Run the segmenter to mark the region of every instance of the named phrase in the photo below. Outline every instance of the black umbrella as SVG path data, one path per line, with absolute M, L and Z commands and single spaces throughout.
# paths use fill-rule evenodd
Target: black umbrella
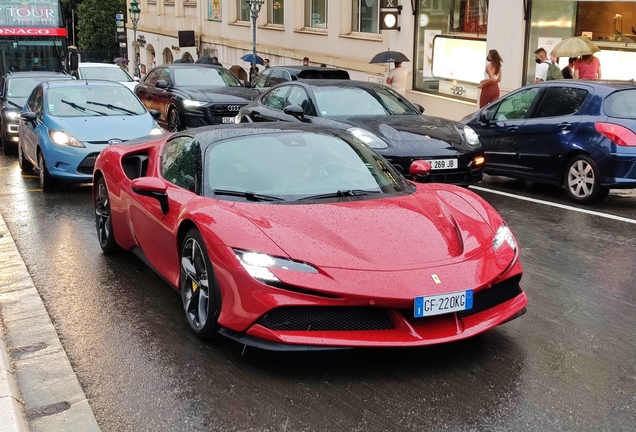
M 118 57 L 113 60 L 113 62 L 116 64 L 128 64 L 129 62 L 129 60 L 125 58 L 121 57 Z
M 371 64 L 376 63 L 404 62 L 411 62 L 403 53 L 395 51 L 385 51 L 380 53 L 376 54 L 370 62 Z

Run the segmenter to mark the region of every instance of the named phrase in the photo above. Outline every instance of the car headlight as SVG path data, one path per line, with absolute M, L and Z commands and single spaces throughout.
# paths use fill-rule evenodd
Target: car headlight
M 511 248 L 516 251 L 517 247 L 516 242 L 512 233 L 510 229 L 506 225 L 502 225 L 497 231 L 493 239 L 493 248 L 496 250 L 500 248 L 504 243 L 508 243 Z
M 5 117 L 9 120 L 16 120 L 20 118 L 20 112 L 18 111 L 5 111 Z
M 57 144 L 62 145 L 73 147 L 84 148 L 84 144 L 65 132 L 59 131 L 50 130 L 49 135 L 52 141 Z
M 193 100 L 184 100 L 183 103 L 185 107 L 200 107 L 206 104 L 206 102 L 197 101 Z
M 164 130 L 158 127 L 154 127 L 150 132 L 149 135 L 160 135 L 164 133 Z
M 244 269 L 255 279 L 266 283 L 270 282 L 280 282 L 278 278 L 268 269 L 272 268 L 277 268 L 294 271 L 309 273 L 318 273 L 317 269 L 308 264 L 290 259 L 275 257 L 261 253 L 234 249 L 235 253 Z
M 372 133 L 363 129 L 357 128 L 350 128 L 346 130 L 369 147 L 376 149 L 383 149 L 388 147 L 387 143 Z
M 475 147 L 480 145 L 479 137 L 477 133 L 469 126 L 465 125 L 463 129 L 464 132 L 464 136 L 468 144 Z

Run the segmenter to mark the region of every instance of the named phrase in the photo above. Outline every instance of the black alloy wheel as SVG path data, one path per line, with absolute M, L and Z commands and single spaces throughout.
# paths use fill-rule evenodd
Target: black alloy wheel
M 168 129 L 171 132 L 178 132 L 180 129 L 179 115 L 177 110 L 173 108 L 171 108 L 168 113 L 167 123 Z
M 32 171 L 34 167 L 32 163 L 25 157 L 23 151 L 22 146 L 19 142 L 18 145 L 18 162 L 22 172 Z
M 54 190 L 56 186 L 57 182 L 50 174 L 47 167 L 45 160 L 41 151 L 39 151 L 38 156 L 38 164 L 40 187 L 46 192 L 50 192 Z
M 602 186 L 600 182 L 600 174 L 593 159 L 584 154 L 580 154 L 573 157 L 567 165 L 564 176 L 564 186 L 570 198 L 574 201 L 581 204 L 589 204 L 601 201 L 607 197 L 609 189 Z
M 190 327 L 197 337 L 203 340 L 211 340 L 218 337 L 218 317 L 220 312 L 221 300 L 219 287 L 203 240 L 198 230 L 192 227 L 187 233 L 181 247 L 181 269 L 180 286 L 185 314 Z
M 115 240 L 113 232 L 109 196 L 105 180 L 102 176 L 97 182 L 94 206 L 95 208 L 95 217 L 98 240 L 102 251 L 107 254 L 115 252 L 120 249 Z

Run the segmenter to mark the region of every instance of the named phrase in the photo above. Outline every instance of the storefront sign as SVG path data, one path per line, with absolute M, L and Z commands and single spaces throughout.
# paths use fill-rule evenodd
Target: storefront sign
M 0 26 L 7 27 L 59 27 L 62 23 L 59 7 L 59 0 L 0 0 Z
M 67 30 L 64 28 L 44 28 L 34 27 L 30 28 L 18 27 L 0 27 L 0 36 L 58 36 L 67 37 Z
M 221 0 L 208 0 L 208 20 L 211 21 L 222 21 L 222 15 Z

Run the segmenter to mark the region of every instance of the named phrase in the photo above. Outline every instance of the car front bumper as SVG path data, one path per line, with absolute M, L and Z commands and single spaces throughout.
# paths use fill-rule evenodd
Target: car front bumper
M 65 146 L 59 145 L 49 141 L 47 146 L 43 146 L 43 153 L 49 173 L 52 177 L 62 180 L 73 182 L 92 182 L 92 177 L 95 161 L 100 152 L 109 145 L 107 144 L 98 144 L 84 143 L 84 148 Z

